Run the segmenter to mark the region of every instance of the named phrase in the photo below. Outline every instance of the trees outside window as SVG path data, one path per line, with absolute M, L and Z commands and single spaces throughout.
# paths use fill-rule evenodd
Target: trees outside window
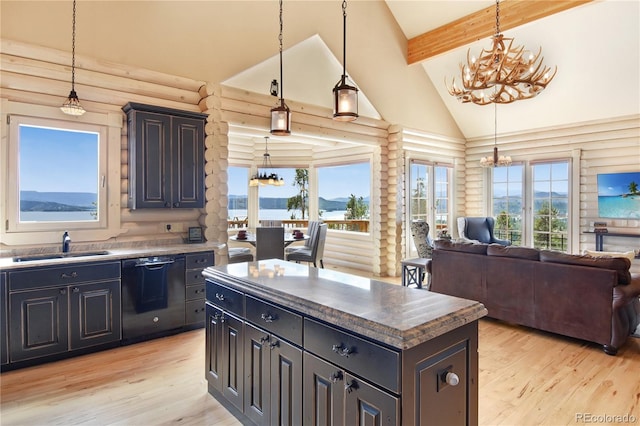
M 299 211 L 301 215 L 301 219 L 305 219 L 308 218 L 308 201 L 309 191 L 308 187 L 309 183 L 309 176 L 308 169 L 295 169 L 295 174 L 292 185 L 298 188 L 298 193 L 288 198 L 287 203 L 287 211 L 292 212 L 291 219 L 295 219 L 296 211 Z

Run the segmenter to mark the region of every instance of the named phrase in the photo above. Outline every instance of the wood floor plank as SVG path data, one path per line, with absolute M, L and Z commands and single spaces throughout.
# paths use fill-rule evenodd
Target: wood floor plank
M 195 330 L 183 334 L 61 361 L 0 374 L 0 422 L 3 426 L 30 425 L 201 425 L 232 426 L 241 424 L 208 394 L 204 374 L 205 330 Z M 479 424 L 484 425 L 571 425 L 580 424 L 576 417 L 582 414 L 617 416 L 635 416 L 635 423 L 640 425 L 640 339 L 631 338 L 616 356 L 607 356 L 598 345 L 483 318 L 479 325 Z

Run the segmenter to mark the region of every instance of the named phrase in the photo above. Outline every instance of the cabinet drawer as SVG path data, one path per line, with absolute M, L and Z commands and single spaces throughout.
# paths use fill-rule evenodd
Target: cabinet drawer
M 204 282 L 200 285 L 187 286 L 185 296 L 186 300 L 192 300 L 199 299 L 203 301 L 204 304 L 205 292 L 205 284 Z
M 400 358 L 399 353 L 375 343 L 310 319 L 304 318 L 304 345 L 305 349 L 323 358 L 356 374 L 366 378 L 395 393 L 400 393 Z
M 204 322 L 205 318 L 205 300 L 199 300 L 187 301 L 185 305 L 185 324 L 193 324 L 195 323 Z
M 262 328 L 271 332 L 298 345 L 302 346 L 302 335 L 303 329 L 301 316 L 290 311 L 250 296 L 246 296 L 246 310 L 247 312 L 246 319 Z
M 201 252 L 203 253 L 191 254 L 186 255 L 186 270 L 190 269 L 203 268 L 214 265 L 214 252 Z
M 244 318 L 244 294 L 218 283 L 206 279 L 206 300 L 221 308 L 234 313 Z
M 205 277 L 202 274 L 202 269 L 195 269 L 193 270 L 188 270 L 185 272 L 186 276 L 186 285 L 202 284 L 204 288 Z
M 82 282 L 86 282 L 115 279 L 120 279 L 120 262 L 71 264 L 58 267 L 37 267 L 28 270 L 14 271 L 10 271 L 8 275 L 9 289 L 11 291 L 52 286 L 63 286 Z

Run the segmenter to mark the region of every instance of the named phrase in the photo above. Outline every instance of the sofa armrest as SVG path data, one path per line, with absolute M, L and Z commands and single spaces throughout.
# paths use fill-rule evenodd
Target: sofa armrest
M 619 309 L 624 306 L 633 301 L 634 298 L 640 298 L 640 274 L 631 274 L 631 282 L 626 285 L 617 285 L 614 287 L 613 302 L 613 306 L 614 310 Z

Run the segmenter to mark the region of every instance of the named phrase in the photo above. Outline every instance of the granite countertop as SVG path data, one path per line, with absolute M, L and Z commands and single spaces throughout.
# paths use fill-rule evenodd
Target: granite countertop
M 95 250 L 90 252 L 106 252 L 106 254 L 102 254 L 74 256 L 59 258 L 42 259 L 16 262 L 13 257 L 4 257 L 0 258 L 0 270 L 6 270 L 46 266 L 58 266 L 71 263 L 83 263 L 101 261 L 120 260 L 122 259 L 144 257 L 169 255 L 185 253 L 193 253 L 218 250 L 225 247 L 225 243 L 209 242 L 204 243 L 188 244 L 176 244 L 142 247 L 138 246 L 134 247 L 123 247 L 105 250 Z M 71 254 L 82 254 L 82 251 L 76 252 L 72 251 Z M 40 257 L 40 253 L 33 254 Z M 61 253 L 51 253 L 54 255 Z
M 246 292 L 312 317 L 325 321 L 402 350 L 410 348 L 485 316 L 488 310 L 478 302 L 388 283 L 330 270 L 310 267 L 275 259 L 226 265 L 206 268 L 202 274 L 239 291 Z

